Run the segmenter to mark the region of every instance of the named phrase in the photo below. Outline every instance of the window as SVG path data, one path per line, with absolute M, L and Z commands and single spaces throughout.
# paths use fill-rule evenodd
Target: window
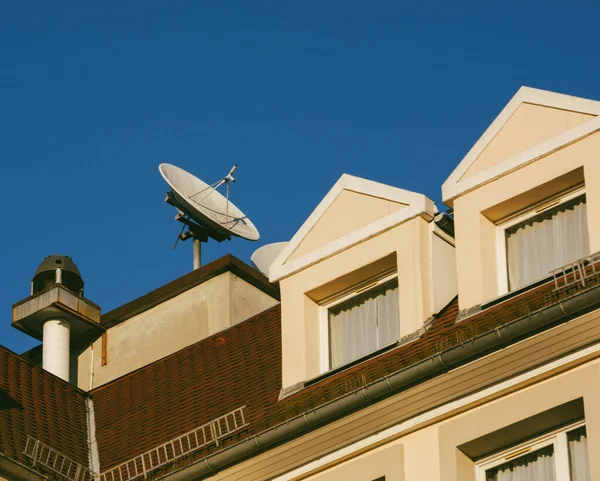
M 392 278 L 388 277 L 369 284 L 324 306 L 324 344 L 326 348 L 324 370 L 333 369 L 353 361 L 396 342 L 399 336 L 399 311 L 398 280 L 396 276 Z
M 579 191 L 571 194 L 499 226 L 499 251 L 500 293 L 512 291 L 548 276 L 551 271 L 588 255 L 590 250 L 587 220 L 586 197 Z
M 587 443 L 586 428 L 581 422 L 568 428 L 556 431 L 486 459 L 478 464 L 477 481 L 590 481 L 589 462 Z

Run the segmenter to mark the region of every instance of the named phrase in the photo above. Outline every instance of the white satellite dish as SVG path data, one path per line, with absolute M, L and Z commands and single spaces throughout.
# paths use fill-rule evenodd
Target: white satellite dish
M 166 202 L 170 203 L 178 209 L 179 213 L 176 219 L 185 224 L 177 240 L 185 240 L 191 237 L 195 240 L 194 269 L 200 266 L 200 242 L 206 242 L 210 237 L 220 242 L 233 236 L 255 241 L 260 238 L 259 232 L 247 216 L 229 200 L 229 183 L 235 181 L 233 174 L 238 165 L 234 166 L 226 177 L 212 185 L 207 184 L 195 176 L 176 166 L 162 162 L 159 166 L 160 173 L 171 189 L 167 194 Z M 224 184 L 227 188 L 227 197 L 223 196 L 216 188 Z M 188 232 L 184 234 L 183 229 L 188 226 Z
M 287 241 L 283 242 L 278 242 L 265 245 L 257 249 L 251 256 L 251 261 L 256 268 L 267 277 L 269 276 L 269 268 L 288 243 Z

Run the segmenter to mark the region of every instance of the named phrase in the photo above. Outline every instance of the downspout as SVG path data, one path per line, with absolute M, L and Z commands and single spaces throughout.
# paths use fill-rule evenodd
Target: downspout
M 509 322 L 470 340 L 449 348 L 421 361 L 346 394 L 331 401 L 204 458 L 192 464 L 158 478 L 167 481 L 188 481 L 207 477 L 252 455 L 323 425 L 390 395 L 394 394 L 418 382 L 449 369 L 500 346 L 504 346 L 535 331 L 561 321 L 567 321 L 570 317 L 596 306 L 600 301 L 600 286 L 595 286 L 560 302 L 533 312 L 528 315 Z
M 96 432 L 95 415 L 93 401 L 89 396 L 85 400 L 86 405 L 87 423 L 87 435 L 89 459 L 89 470 L 93 473 L 100 473 L 100 467 L 98 447 L 96 436 Z

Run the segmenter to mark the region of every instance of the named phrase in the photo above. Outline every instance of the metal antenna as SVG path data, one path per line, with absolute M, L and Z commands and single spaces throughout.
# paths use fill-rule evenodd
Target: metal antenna
M 182 237 L 184 230 L 186 226 L 186 223 L 183 223 L 182 227 L 179 233 L 173 246 L 173 250 L 176 248 L 179 241 Z M 189 220 L 189 217 L 188 218 Z
M 229 182 L 235 182 L 235 177 L 234 179 L 233 174 L 237 168 L 238 164 L 235 164 L 231 169 L 227 176 L 224 179 L 224 180 L 226 184 L 226 205 L 225 222 L 229 222 L 228 208 L 229 210 L 229 192 L 230 186 Z

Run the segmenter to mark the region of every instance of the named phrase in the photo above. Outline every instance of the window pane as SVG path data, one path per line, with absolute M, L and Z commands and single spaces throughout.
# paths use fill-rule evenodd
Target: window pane
M 486 481 L 555 481 L 555 470 L 553 446 L 545 448 L 515 459 L 494 468 L 486 471 Z
M 398 283 L 396 279 L 383 285 L 356 296 L 334 307 L 329 309 L 330 356 L 332 368 L 348 363 L 390 344 L 399 338 L 399 318 Z
M 516 289 L 547 276 L 551 270 L 565 265 L 589 254 L 589 240 L 586 209 L 586 198 L 582 196 L 541 214 L 519 225 L 506 230 L 507 264 L 510 290 Z
M 589 468 L 589 463 L 586 432 L 585 426 L 568 433 L 567 435 L 569 450 L 571 481 L 589 481 L 591 480 Z

